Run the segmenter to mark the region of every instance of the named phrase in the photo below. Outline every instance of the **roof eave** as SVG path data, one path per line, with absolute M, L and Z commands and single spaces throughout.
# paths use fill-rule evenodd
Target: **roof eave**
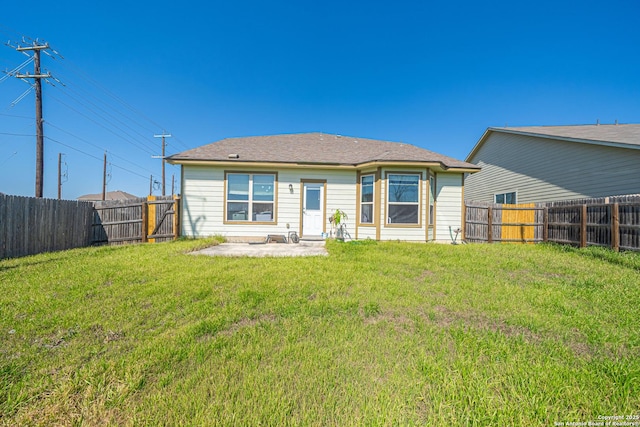
M 465 162 L 472 163 L 473 158 L 477 152 L 482 146 L 488 137 L 491 132 L 495 130 L 495 128 L 488 127 L 485 131 L 482 136 L 478 141 L 469 154 L 465 159 Z
M 170 158 L 166 160 L 171 164 L 202 166 L 210 166 L 235 167 L 242 166 L 279 168 L 307 168 L 311 166 L 326 169 L 361 169 L 371 167 L 392 167 L 397 166 L 404 167 L 435 168 L 440 171 L 444 171 L 466 173 L 473 173 L 478 172 L 481 168 L 448 166 L 441 162 L 437 161 L 385 161 L 377 160 L 354 164 L 325 163 L 313 162 L 271 162 L 257 161 L 235 160 L 216 160 L 188 159 Z
M 197 159 L 191 159 L 169 158 L 166 162 L 176 165 L 217 166 L 221 166 L 225 167 L 232 166 L 241 166 L 264 167 L 275 168 L 273 167 L 296 168 L 307 168 L 311 166 L 334 169 L 337 168 L 352 168 L 355 166 L 351 164 L 328 163 L 306 162 L 280 162 L 258 161 L 236 160 Z

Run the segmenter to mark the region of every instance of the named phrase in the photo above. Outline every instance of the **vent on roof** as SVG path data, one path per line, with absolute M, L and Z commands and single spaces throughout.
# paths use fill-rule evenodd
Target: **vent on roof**
M 229 154 L 228 157 L 230 159 L 239 159 L 239 154 Z

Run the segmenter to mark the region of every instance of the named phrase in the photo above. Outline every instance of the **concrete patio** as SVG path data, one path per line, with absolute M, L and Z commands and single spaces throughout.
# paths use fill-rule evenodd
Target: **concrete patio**
M 291 243 L 225 243 L 190 253 L 194 255 L 222 256 L 235 257 L 290 257 L 313 256 L 328 256 L 324 240 L 318 241 L 303 241 L 297 244 Z

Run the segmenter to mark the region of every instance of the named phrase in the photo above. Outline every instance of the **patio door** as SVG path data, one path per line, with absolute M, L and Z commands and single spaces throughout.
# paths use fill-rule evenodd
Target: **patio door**
M 324 231 L 324 183 L 310 182 L 303 182 L 302 224 L 302 237 L 320 237 Z

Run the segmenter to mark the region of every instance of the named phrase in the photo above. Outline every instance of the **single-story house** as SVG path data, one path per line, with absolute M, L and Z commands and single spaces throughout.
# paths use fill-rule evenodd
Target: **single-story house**
M 468 177 L 465 182 L 465 198 L 469 201 L 501 203 L 527 203 L 633 194 L 640 193 L 640 124 L 622 124 L 602 125 L 591 125 L 488 128 L 465 160 L 479 167 L 481 171 Z
M 263 239 L 270 234 L 286 235 L 293 230 L 302 238 L 318 238 L 330 231 L 329 217 L 338 209 L 347 215 L 346 230 L 353 239 L 424 241 L 438 240 L 450 241 L 449 227 L 462 227 L 464 175 L 480 170 L 477 166 L 408 144 L 320 133 L 303 133 L 267 136 L 229 138 L 170 156 L 167 162 L 181 165 L 182 211 L 182 234 L 189 236 L 223 235 L 232 240 L 246 240 Z

